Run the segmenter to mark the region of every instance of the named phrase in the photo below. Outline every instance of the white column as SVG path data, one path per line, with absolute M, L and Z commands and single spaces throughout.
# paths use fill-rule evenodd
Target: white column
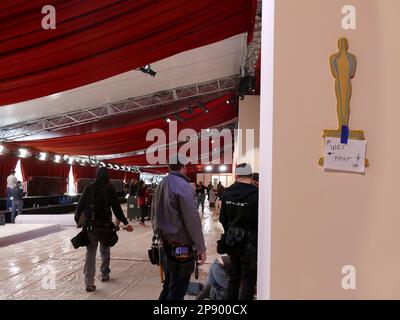
M 271 236 L 272 182 L 273 120 L 274 66 L 274 30 L 275 0 L 263 0 L 262 5 L 262 35 L 261 64 L 262 68 L 261 73 L 261 92 L 260 115 L 260 185 L 259 212 L 258 252 L 258 269 L 257 292 L 257 299 L 262 300 L 270 299 L 271 247 Z

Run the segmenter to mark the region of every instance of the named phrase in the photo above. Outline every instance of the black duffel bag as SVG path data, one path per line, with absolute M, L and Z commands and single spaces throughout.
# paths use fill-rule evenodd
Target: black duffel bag
M 103 225 L 95 225 L 92 229 L 91 233 L 92 232 L 95 236 L 104 246 L 108 246 L 112 247 L 118 242 L 118 238 L 117 231 L 115 224 L 111 221 L 109 222 L 108 222 Z

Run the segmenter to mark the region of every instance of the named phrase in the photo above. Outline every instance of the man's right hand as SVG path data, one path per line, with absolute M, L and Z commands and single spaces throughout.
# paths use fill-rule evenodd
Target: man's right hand
M 202 253 L 198 253 L 198 262 L 201 266 L 202 265 L 205 263 L 206 259 L 206 253 L 204 252 Z
M 127 230 L 125 231 L 132 232 L 133 230 L 133 229 L 132 225 L 128 224 L 125 229 Z

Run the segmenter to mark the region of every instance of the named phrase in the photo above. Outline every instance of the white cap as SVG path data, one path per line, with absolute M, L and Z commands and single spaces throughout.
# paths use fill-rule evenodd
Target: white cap
M 235 173 L 235 175 L 240 176 L 248 176 L 252 174 L 252 169 L 250 165 L 246 163 L 243 167 L 243 164 L 238 164 L 240 165 L 236 166 Z

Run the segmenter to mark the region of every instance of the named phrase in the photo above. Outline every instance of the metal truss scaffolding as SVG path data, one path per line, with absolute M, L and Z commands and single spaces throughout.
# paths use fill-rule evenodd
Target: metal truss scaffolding
M 7 126 L 0 128 L 0 141 L 4 142 L 17 140 L 43 132 L 54 131 L 97 121 L 107 118 L 123 114 L 132 113 L 149 109 L 155 109 L 163 105 L 171 104 L 175 102 L 187 100 L 212 94 L 224 93 L 224 92 L 237 89 L 239 82 L 239 75 L 234 75 L 228 77 L 167 90 L 144 96 L 130 98 L 112 103 L 109 103 L 91 108 L 85 108 L 80 110 L 52 116 L 41 118 Z

